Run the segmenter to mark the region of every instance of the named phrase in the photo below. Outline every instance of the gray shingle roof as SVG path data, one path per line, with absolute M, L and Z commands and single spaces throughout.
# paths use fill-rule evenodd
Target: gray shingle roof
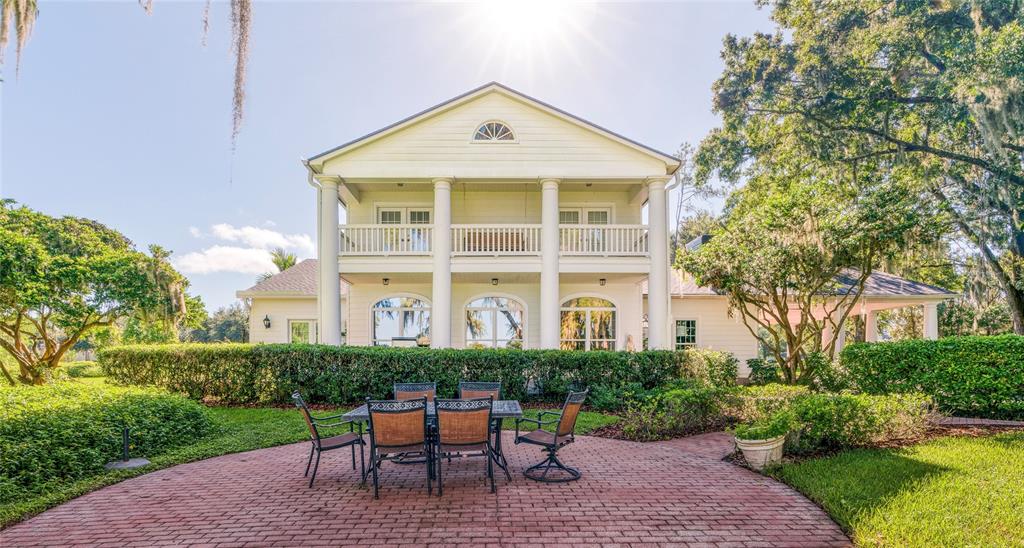
M 318 259 L 305 259 L 287 270 L 278 273 L 239 293 L 249 296 L 259 293 L 315 297 L 317 293 Z M 342 295 L 347 293 L 346 284 L 341 281 Z
M 956 294 L 945 289 L 920 282 L 905 279 L 885 272 L 876 271 L 871 274 L 866 282 L 863 295 L 876 297 L 925 296 L 955 296 Z M 692 277 L 680 270 L 673 270 L 670 282 L 672 295 L 685 296 L 711 296 L 721 294 L 710 287 L 697 285 Z M 851 271 L 840 276 L 837 280 L 843 285 L 837 293 L 842 293 L 844 289 L 850 288 L 856 281 L 856 271 Z M 642 286 L 643 293 L 647 294 L 647 282 L 643 281 Z

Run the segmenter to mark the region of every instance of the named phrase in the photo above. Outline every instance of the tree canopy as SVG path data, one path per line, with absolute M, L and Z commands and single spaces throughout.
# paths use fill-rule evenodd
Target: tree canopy
M 25 383 L 42 383 L 68 350 L 90 330 L 112 324 L 120 318 L 132 317 L 174 325 L 185 313 L 184 290 L 188 282 L 168 263 L 169 253 L 154 245 L 148 255 L 137 250 L 132 242 L 118 232 L 92 220 L 68 216 L 56 218 L 4 200 L 0 205 L 0 344 L 19 364 L 18 378 Z M 14 384 L 14 376 L 3 368 L 5 379 Z
M 729 182 L 743 179 L 750 161 L 776 153 L 780 140 L 794 143 L 808 159 L 846 169 L 850 181 L 865 171 L 890 179 L 900 179 L 924 199 L 940 204 L 959 231 L 977 247 L 1007 301 L 1016 331 L 1024 335 L 1024 5 L 1018 0 L 863 0 L 856 2 L 820 2 L 809 0 L 759 0 L 759 4 L 770 8 L 779 31 L 746 38 L 727 36 L 722 53 L 726 68 L 714 86 L 714 107 L 724 122 L 705 139 L 698 153 L 696 179 L 704 182 L 716 175 Z

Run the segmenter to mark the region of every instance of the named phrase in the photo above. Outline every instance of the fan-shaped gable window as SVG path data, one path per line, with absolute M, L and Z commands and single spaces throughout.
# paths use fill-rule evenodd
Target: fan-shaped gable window
M 514 132 L 504 123 L 495 121 L 485 123 L 478 127 L 474 135 L 474 141 L 505 142 L 510 142 L 515 140 Z

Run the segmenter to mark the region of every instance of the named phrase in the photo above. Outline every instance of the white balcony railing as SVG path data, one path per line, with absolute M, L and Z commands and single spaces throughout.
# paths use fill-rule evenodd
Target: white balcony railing
M 371 224 L 367 225 L 343 225 L 339 227 L 339 255 L 429 255 L 432 249 L 433 233 L 433 226 L 420 224 L 398 224 L 392 225 Z
M 452 225 L 451 229 L 452 247 L 452 254 L 462 256 L 500 256 L 523 255 L 539 255 L 541 251 L 541 225 Z
M 560 254 L 565 255 L 596 256 L 647 256 L 649 252 L 648 227 L 644 225 L 560 225 Z
M 391 225 L 368 224 L 364 225 L 343 225 L 339 227 L 339 255 L 362 256 L 412 255 L 429 255 L 433 252 L 434 225 L 412 224 Z M 542 225 L 512 224 L 451 225 L 452 256 L 535 256 L 541 254 Z M 644 225 L 559 225 L 559 254 L 575 256 L 649 256 L 648 227 Z

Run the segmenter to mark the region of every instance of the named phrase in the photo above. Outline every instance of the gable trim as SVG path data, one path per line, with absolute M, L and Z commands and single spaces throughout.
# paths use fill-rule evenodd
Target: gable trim
M 496 82 L 490 82 L 377 130 L 310 157 L 306 162 L 322 165 L 326 161 L 349 151 L 387 136 L 429 117 L 452 109 L 492 90 L 500 91 L 550 114 L 565 120 L 658 159 L 668 165 L 667 174 L 673 174 L 681 162 L 679 158 L 633 140 L 535 98 Z

